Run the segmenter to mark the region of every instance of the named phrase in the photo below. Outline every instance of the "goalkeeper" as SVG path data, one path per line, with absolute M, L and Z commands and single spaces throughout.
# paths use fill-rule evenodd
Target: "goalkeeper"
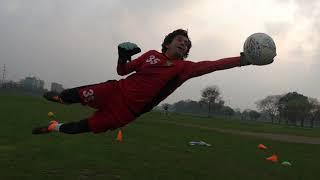
M 119 128 L 133 121 L 141 115 L 149 111 L 172 93 L 187 80 L 191 78 L 201 76 L 215 71 L 228 69 L 236 67 L 245 66 L 250 64 L 242 52 L 240 56 L 225 58 L 214 61 L 206 61 L 194 62 L 184 60 L 188 55 L 192 45 L 187 32 L 181 28 L 168 34 L 163 41 L 161 53 L 155 50 L 151 50 L 143 54 L 139 57 L 131 61 L 131 57 L 141 51 L 137 45 L 129 42 L 123 43 L 118 46 L 118 57 L 117 73 L 122 76 L 131 74 L 125 78 L 120 80 L 112 80 L 97 84 L 89 85 L 65 90 L 59 94 L 54 92 L 45 93 L 44 96 L 47 100 L 65 104 L 80 103 L 96 109 L 93 115 L 87 118 L 78 121 L 63 123 L 52 121 L 47 125 L 34 128 L 32 134 L 40 134 L 52 132 L 59 132 L 73 134 L 88 132 L 98 133 Z

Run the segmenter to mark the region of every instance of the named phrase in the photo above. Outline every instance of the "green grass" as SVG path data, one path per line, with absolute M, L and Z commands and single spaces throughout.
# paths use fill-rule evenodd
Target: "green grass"
M 267 123 L 262 123 L 262 122 L 246 120 L 247 121 L 233 120 L 228 120 L 219 118 L 215 118 L 201 117 L 184 115 L 172 113 L 166 119 L 169 120 L 181 123 L 189 123 L 204 126 L 221 128 L 226 129 L 238 130 L 265 133 L 270 133 L 285 134 L 305 136 L 312 137 L 320 137 L 320 128 L 304 128 L 292 126 L 283 125 Z M 158 112 L 160 116 L 160 114 L 162 113 Z
M 318 168 L 320 145 L 315 145 L 288 143 L 259 139 L 254 137 L 234 135 L 219 133 L 213 131 L 161 123 L 166 117 L 156 112 L 149 113 L 141 117 L 123 129 L 124 141 L 119 143 L 115 141 L 117 131 L 98 134 L 64 135 L 66 134 L 31 135 L 32 126 L 48 123 L 47 112 L 53 110 L 59 119 L 64 121 L 77 120 L 89 115 L 93 110 L 78 106 L 66 106 L 47 102 L 37 97 L 0 96 L 1 120 L 0 143 L 0 179 L 22 179 L 26 180 L 61 179 L 145 179 L 152 180 L 161 179 L 209 179 L 257 179 L 261 180 L 280 179 L 318 179 L 320 175 Z M 172 115 L 170 120 L 174 121 L 192 123 L 211 127 L 251 130 L 261 128 L 261 124 L 244 124 L 237 122 L 177 115 Z M 274 151 L 279 155 L 280 161 L 288 160 L 292 163 L 293 167 L 284 167 L 279 164 L 271 164 L 263 159 L 268 156 Z M 211 144 L 211 147 L 188 146 L 188 142 L 193 140 L 203 140 Z M 303 134 L 300 128 L 283 128 L 286 133 Z M 270 151 L 264 152 L 256 148 L 259 143 L 272 147 Z M 276 126 L 268 126 L 264 131 L 282 131 Z M 310 135 L 308 130 L 305 135 Z

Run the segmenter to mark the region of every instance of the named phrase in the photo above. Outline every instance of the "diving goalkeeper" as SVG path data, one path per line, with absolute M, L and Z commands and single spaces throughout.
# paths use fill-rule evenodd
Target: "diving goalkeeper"
M 143 54 L 139 57 L 131 61 L 132 56 L 142 51 L 136 44 L 128 42 L 118 45 L 118 56 L 117 73 L 123 76 L 131 74 L 125 78 L 120 80 L 110 80 L 102 83 L 78 87 L 65 90 L 60 93 L 50 92 L 44 94 L 44 98 L 48 100 L 63 104 L 79 103 L 97 109 L 91 116 L 78 121 L 62 123 L 63 122 L 52 121 L 48 124 L 44 126 L 34 128 L 32 134 L 40 134 L 52 132 L 58 132 L 71 134 L 75 134 L 87 132 L 99 133 L 119 128 L 128 124 L 136 119 L 141 115 L 149 111 L 172 93 L 187 80 L 191 78 L 201 76 L 215 71 L 228 69 L 236 67 L 244 66 L 252 64 L 246 58 L 244 54 L 240 52 L 240 56 L 225 58 L 219 60 L 194 62 L 185 60 L 189 53 L 192 43 L 188 36 L 188 32 L 182 29 L 178 29 L 166 35 L 162 44 L 162 51 L 151 50 Z

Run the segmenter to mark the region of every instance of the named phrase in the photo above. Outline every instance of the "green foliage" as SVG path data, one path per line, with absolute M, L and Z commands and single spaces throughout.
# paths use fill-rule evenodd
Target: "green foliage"
M 307 97 L 301 94 L 294 92 L 290 93 L 288 93 L 279 99 L 278 105 L 278 109 L 280 113 L 280 116 L 285 118 L 295 124 L 296 124 L 297 120 L 303 120 L 301 121 L 303 124 L 303 121 L 307 116 L 312 108 L 312 106 L 309 101 Z M 301 124 L 302 126 L 304 125 L 302 124 Z
M 260 113 L 254 110 L 250 110 L 249 109 L 245 110 L 242 114 L 242 116 L 244 116 L 247 120 L 247 118 L 251 120 L 256 120 L 260 117 Z
M 206 103 L 218 103 L 221 98 L 221 93 L 218 87 L 219 86 L 209 86 L 204 89 L 203 89 L 201 93 L 202 101 Z
M 268 96 L 263 99 L 256 102 L 257 106 L 258 109 L 262 112 L 263 112 L 267 113 L 270 117 L 273 123 L 274 118 L 279 115 L 278 107 L 279 99 L 283 96 L 279 95 L 271 95 L 269 96 Z
M 202 90 L 201 95 L 202 98 L 201 98 L 200 102 L 208 105 L 208 115 L 210 115 L 211 109 L 213 109 L 217 111 L 218 107 L 219 109 L 224 105 L 224 101 L 223 101 L 221 96 L 221 92 L 218 86 L 214 85 L 213 86 L 209 86 Z

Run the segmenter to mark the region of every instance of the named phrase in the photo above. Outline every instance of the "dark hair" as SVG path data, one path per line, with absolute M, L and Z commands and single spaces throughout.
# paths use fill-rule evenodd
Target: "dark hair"
M 162 44 L 162 53 L 165 53 L 166 52 L 168 48 L 167 49 L 166 45 L 170 44 L 177 35 L 181 35 L 187 37 L 189 41 L 188 49 L 184 57 L 182 58 L 186 58 L 188 56 L 189 52 L 189 51 L 192 46 L 191 42 L 188 36 L 188 32 L 186 30 L 180 29 L 178 29 L 174 31 L 165 36 L 165 38 Z

